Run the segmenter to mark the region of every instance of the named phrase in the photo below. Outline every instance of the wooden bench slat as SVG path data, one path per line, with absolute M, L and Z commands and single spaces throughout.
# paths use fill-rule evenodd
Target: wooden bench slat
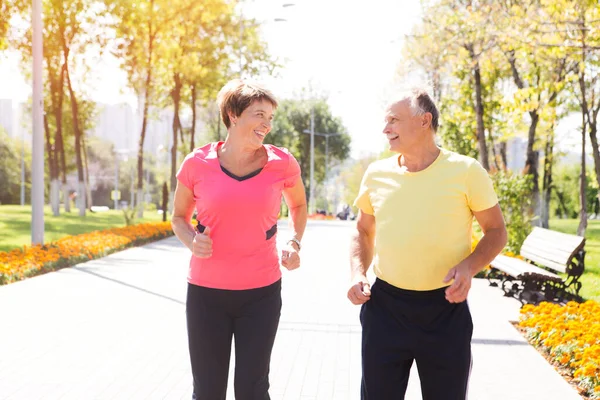
M 559 265 L 566 266 L 572 257 L 571 253 L 568 256 L 560 257 L 550 251 L 547 251 L 542 249 L 527 247 L 523 246 L 520 251 L 520 255 L 528 259 L 531 257 L 533 257 L 539 260 L 546 260 L 550 263 L 554 263 Z
M 538 274 L 547 276 L 551 278 L 557 278 L 557 275 L 519 259 L 505 256 L 503 255 L 499 255 L 492 261 L 491 266 L 504 272 L 514 277 L 524 274 Z
M 540 247 L 548 247 L 553 248 L 567 252 L 571 252 L 580 247 L 583 241 L 579 240 L 575 241 L 570 241 L 562 240 L 559 238 L 549 238 L 544 235 L 539 234 L 539 231 L 535 231 L 535 233 L 532 233 L 525 239 L 524 244 L 528 244 L 531 242 L 536 242 L 540 243 Z
M 571 247 L 577 248 L 584 243 L 585 239 L 584 237 L 568 234 L 547 229 L 535 227 L 530 235 L 534 235 L 534 237 L 540 237 L 550 242 L 562 243 Z
M 521 252 L 522 256 L 536 263 L 560 272 L 566 272 L 566 266 L 555 262 L 546 258 L 540 256 L 536 254 L 532 254 L 527 252 Z
M 536 302 L 548 296 L 564 299 L 568 295 L 567 288 L 574 288 L 577 296 L 582 283 L 576 281 L 583 271 L 583 267 L 569 271 L 570 281 L 562 278 L 549 270 L 567 273 L 567 267 L 579 251 L 583 250 L 585 243 L 585 238 L 536 227 L 526 238 L 520 250 L 520 254 L 526 261 L 511 257 L 499 255 L 490 263 L 491 267 L 522 282 L 522 286 L 515 289 L 515 284 L 511 285 L 508 291 L 504 284 L 507 280 L 503 280 L 503 288 L 508 295 L 518 294 L 519 300 L 528 302 L 532 299 Z M 536 293 L 541 289 L 551 291 L 545 294 Z M 544 285 L 549 281 L 556 282 L 556 285 Z M 494 275 L 490 275 L 493 280 Z M 564 285 L 569 282 L 568 286 Z
M 569 247 L 557 245 L 558 244 L 544 242 L 542 238 L 538 237 L 533 237 L 526 240 L 521 247 L 521 251 L 525 250 L 533 253 L 537 253 L 541 255 L 545 255 L 546 258 L 556 262 L 565 264 L 569 261 L 577 247 Z
M 514 265 L 516 264 L 512 261 L 517 259 L 501 255 L 499 255 L 491 262 L 491 266 L 516 278 L 521 272 L 519 268 Z

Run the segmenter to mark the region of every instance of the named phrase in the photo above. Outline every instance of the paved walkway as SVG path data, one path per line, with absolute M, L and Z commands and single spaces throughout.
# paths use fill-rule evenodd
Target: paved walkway
M 191 399 L 191 384 L 185 326 L 185 279 L 189 253 L 174 237 L 139 248 L 130 249 L 102 259 L 9 285 L 0 288 L 0 399 Z M 282 318 L 272 357 L 271 399 L 332 399 L 349 400 L 358 399 L 360 380 L 360 326 L 358 322 L 358 308 L 351 305 L 345 298 L 348 280 L 348 246 L 351 224 L 343 222 L 311 222 L 304 240 L 303 265 L 300 270 L 284 273 Z M 516 331 L 508 321 L 518 319 L 519 302 L 503 297 L 501 291 L 477 279 L 469 297 L 475 325 L 473 345 L 474 361 L 470 390 L 470 400 L 572 400 L 581 398 Z M 412 375 L 406 399 L 421 400 L 416 369 Z M 278 237 L 286 239 L 286 227 L 282 226 Z M 227 399 L 234 399 L 230 388 Z

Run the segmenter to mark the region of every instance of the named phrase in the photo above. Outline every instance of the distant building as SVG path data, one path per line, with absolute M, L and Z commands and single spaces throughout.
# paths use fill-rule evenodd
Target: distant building
M 14 115 L 12 105 L 12 99 L 0 99 L 0 126 L 10 137 L 14 137 L 13 136 Z
M 512 171 L 517 172 L 522 171 L 525 165 L 526 158 L 527 152 L 527 139 L 522 138 L 518 137 L 514 137 L 507 141 L 507 168 Z
M 97 104 L 97 116 L 95 126 L 91 134 L 99 138 L 112 142 L 116 149 L 129 150 L 131 153 L 137 151 L 137 145 L 139 137 L 135 115 L 131 107 L 127 104 L 108 105 L 106 104 Z
M 142 110 L 134 111 L 130 104 L 121 104 L 111 105 L 99 103 L 96 125 L 91 134 L 99 138 L 112 142 L 116 149 L 127 150 L 132 154 L 137 154 L 142 126 Z M 159 148 L 165 149 L 170 151 L 173 141 L 172 127 L 174 115 L 172 109 L 151 109 L 148 116 L 146 132 L 144 143 L 144 151 L 155 155 Z M 191 125 L 190 116 L 182 112 L 180 116 L 183 127 L 187 130 Z M 200 136 L 200 132 L 204 125 L 201 121 L 197 121 L 196 128 L 196 137 Z M 186 135 L 186 141 L 190 139 Z
M 0 125 L 7 133 L 11 138 L 22 139 L 29 143 L 31 142 L 31 126 L 32 122 L 25 110 L 26 106 L 24 103 L 19 103 L 9 99 L 0 99 Z

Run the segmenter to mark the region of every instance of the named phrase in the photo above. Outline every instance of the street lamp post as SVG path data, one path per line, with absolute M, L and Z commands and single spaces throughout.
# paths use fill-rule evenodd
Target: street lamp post
M 42 21 L 42 0 L 32 0 L 32 43 L 33 69 L 32 96 L 33 98 L 32 109 L 32 186 L 31 201 L 32 205 L 31 226 L 31 240 L 32 244 L 43 244 L 44 240 L 44 148 L 43 126 L 42 67 L 43 52 Z
M 20 197 L 20 202 L 21 206 L 25 206 L 25 150 L 25 146 L 24 129 L 21 129 L 22 133 L 21 138 L 22 142 L 21 161 L 21 176 Z
M 114 203 L 114 210 L 118 210 L 119 198 L 119 160 L 120 162 L 118 154 L 115 158 L 116 158 L 115 167 L 115 178 L 113 195 Z
M 120 162 L 122 161 L 127 162 L 129 157 L 130 150 L 124 148 L 120 149 L 114 149 L 115 157 L 115 170 L 114 189 L 112 195 L 114 202 L 114 208 L 115 210 L 119 209 L 119 203 L 121 199 L 120 184 Z
M 314 129 L 314 108 L 315 107 L 311 108 L 310 127 L 310 183 L 309 206 L 309 213 L 313 215 L 315 211 L 314 196 L 314 138 L 315 134 Z

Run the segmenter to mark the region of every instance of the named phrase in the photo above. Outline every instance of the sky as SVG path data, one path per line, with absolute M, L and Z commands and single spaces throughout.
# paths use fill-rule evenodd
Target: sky
M 327 96 L 333 114 L 341 119 L 352 138 L 352 157 L 359 157 L 368 153 L 377 153 L 385 149 L 385 141 L 381 133 L 386 94 L 393 85 L 395 73 L 401 61 L 402 38 L 419 18 L 420 7 L 418 1 L 376 0 L 367 1 L 320 0 L 245 0 L 243 8 L 243 14 L 263 22 L 263 35 L 272 54 L 283 62 L 284 66 L 276 76 L 262 76 L 257 78 L 269 87 L 278 98 L 290 98 L 309 88 L 316 93 Z M 126 76 L 119 70 L 117 61 L 109 55 L 100 60 L 94 60 L 90 73 L 93 78 L 89 95 L 93 100 L 108 104 L 126 102 L 135 104 L 135 98 L 126 88 Z M 10 98 L 25 102 L 31 94 L 31 88 L 20 72 L 20 67 L 15 54 L 0 55 L 0 98 Z M 275 22 L 275 17 L 286 21 Z M 282 7 L 291 3 L 295 5 Z
M 352 157 L 356 158 L 373 153 L 379 153 L 387 147 L 382 131 L 384 111 L 388 97 L 398 85 L 398 70 L 402 64 L 401 54 L 404 37 L 420 19 L 420 2 L 404 0 L 244 0 L 242 14 L 262 22 L 264 38 L 268 44 L 270 52 L 284 64 L 276 76 L 262 76 L 257 78 L 267 85 L 279 99 L 295 97 L 304 89 L 326 96 L 333 114 L 341 119 L 352 138 Z M 119 68 L 117 60 L 108 54 L 88 60 L 90 71 L 86 77 L 91 84 L 88 94 L 94 101 L 110 104 L 128 102 L 135 108 L 136 99 L 127 88 L 126 76 Z M 21 74 L 16 54 L 0 54 L 0 98 L 11 98 L 25 102 L 31 94 L 30 87 Z M 558 125 L 559 144 L 575 151 L 580 140 L 573 132 L 576 118 L 569 118 Z M 275 22 L 276 18 L 286 21 Z
M 307 87 L 327 96 L 333 115 L 340 117 L 352 137 L 352 156 L 357 157 L 365 153 L 380 152 L 387 147 L 382 132 L 386 96 L 394 83 L 396 72 L 401 61 L 402 39 L 419 19 L 420 7 L 418 1 L 376 0 L 369 1 L 317 0 L 257 0 L 247 3 L 249 15 L 271 21 L 275 18 L 284 18 L 287 22 L 267 22 L 264 31 L 272 52 L 285 60 L 285 68 L 279 77 L 263 80 L 281 97 L 289 97 Z M 281 7 L 285 2 L 294 2 L 295 6 Z

